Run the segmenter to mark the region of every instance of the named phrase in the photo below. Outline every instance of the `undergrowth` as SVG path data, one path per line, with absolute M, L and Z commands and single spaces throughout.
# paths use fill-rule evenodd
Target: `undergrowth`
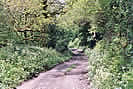
M 0 49 L 0 82 L 0 89 L 10 89 L 14 88 L 23 81 L 36 76 L 36 75 L 42 71 L 45 71 L 55 66 L 56 65 L 69 59 L 71 56 L 69 52 L 65 52 L 65 55 L 62 54 L 52 49 L 36 47 L 37 46 L 27 46 L 21 45 L 23 46 L 18 45 L 20 46 L 11 46 L 5 47 Z
M 89 80 L 91 80 L 91 89 L 132 89 L 133 87 L 132 82 L 133 84 L 133 76 L 132 71 L 133 73 L 132 66 L 132 62 L 133 64 L 132 58 L 129 58 L 125 59 L 124 55 L 122 55 L 123 50 L 121 49 L 120 45 L 118 45 L 113 41 L 112 43 L 108 44 L 103 40 L 99 42 L 98 42 L 95 48 L 93 49 L 88 49 L 85 51 L 89 58 L 89 71 L 88 76 L 89 74 Z

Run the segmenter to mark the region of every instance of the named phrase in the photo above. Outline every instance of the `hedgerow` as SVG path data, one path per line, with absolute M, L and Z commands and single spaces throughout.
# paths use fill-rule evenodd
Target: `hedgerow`
M 132 20 L 133 16 L 131 13 L 133 9 L 132 8 L 133 3 L 132 2 L 131 0 L 126 0 L 128 1 L 123 0 L 101 0 L 99 3 L 100 8 L 95 15 L 95 19 L 94 23 L 96 24 L 96 29 L 92 30 L 94 31 L 103 33 L 103 37 L 101 41 L 97 43 L 95 48 L 87 52 L 89 59 L 89 77 L 92 82 L 91 83 L 92 89 L 132 89 L 133 87 L 133 51 L 132 53 L 133 48 L 133 44 L 132 39 L 133 41 L 133 35 L 132 28 L 133 28 L 132 24 Z
M 91 80 L 91 88 L 94 89 L 125 89 L 132 88 L 131 83 L 132 78 L 131 78 L 132 74 L 130 73 L 132 72 L 131 67 L 131 62 L 129 62 L 127 61 L 132 59 L 125 59 L 124 55 L 121 55 L 122 50 L 121 49 L 120 45 L 117 45 L 113 43 L 112 44 L 108 44 L 103 40 L 99 42 L 93 50 L 92 49 L 88 50 L 90 51 L 86 50 L 86 54 L 88 55 L 89 59 L 89 71 L 88 76 L 89 74 L 89 80 Z M 130 78 L 131 79 L 128 78 L 126 77 L 130 77 Z M 106 43 L 106 45 L 104 44 Z M 129 66 L 130 64 L 130 68 Z M 130 80 L 130 82 L 128 81 Z M 128 84 L 130 83 L 130 85 Z M 127 75 L 128 74 L 130 75 Z
M 13 46 L 5 47 L 1 49 L 0 50 L 0 83 L 0 89 L 10 89 L 14 88 L 18 85 L 25 80 L 26 80 L 35 76 L 42 71 L 45 71 L 51 68 L 60 63 L 65 61 L 71 57 L 69 53 L 67 51 L 65 55 L 64 55 L 55 51 L 56 50 L 46 48 L 42 48 L 33 46 L 22 46 L 18 45 L 20 46 Z

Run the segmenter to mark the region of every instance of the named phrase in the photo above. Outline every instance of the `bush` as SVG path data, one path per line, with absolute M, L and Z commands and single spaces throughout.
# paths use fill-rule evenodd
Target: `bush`
M 48 26 L 49 30 L 47 32 L 47 36 L 48 34 L 47 39 L 47 46 L 50 48 L 51 47 L 57 50 L 57 51 L 62 53 L 63 52 L 67 51 L 68 49 L 68 45 L 70 41 L 74 39 L 75 35 L 75 32 L 69 29 L 67 29 L 64 27 L 58 26 L 54 24 L 51 24 Z
M 132 77 L 133 69 L 132 62 L 133 64 L 133 51 L 132 53 L 133 48 L 133 44 L 132 39 L 133 39 L 132 34 L 133 34 L 132 29 L 132 21 L 133 15 L 131 15 L 133 8 L 131 8 L 132 4 L 133 4 L 131 0 L 126 0 L 128 1 L 122 0 L 100 0 L 99 3 L 100 8 L 95 15 L 94 23 L 96 24 L 96 32 L 102 32 L 103 34 L 103 40 L 97 43 L 95 48 L 93 50 L 89 50 L 87 53 L 89 57 L 89 65 L 90 73 L 89 71 L 90 80 L 92 80 L 91 86 L 92 84 L 92 89 L 132 89 L 133 87 L 132 82 L 133 84 L 133 75 Z
M 45 71 L 60 63 L 65 61 L 66 60 L 70 58 L 70 54 L 68 53 L 65 55 L 59 53 L 52 49 L 43 48 L 32 46 L 33 47 L 27 46 L 12 46 L 10 47 L 5 47 L 1 49 L 0 50 L 0 83 L 0 89 L 11 89 L 15 87 L 20 83 L 23 81 L 28 79 L 32 77 L 37 75 L 40 72 L 45 70 Z
M 125 59 L 124 55 L 120 54 L 123 52 L 120 45 L 117 45 L 118 43 L 115 44 L 116 41 L 109 44 L 105 43 L 107 42 L 103 40 L 99 42 L 96 47 L 92 50 L 86 50 L 86 53 L 89 57 L 89 75 L 91 82 L 92 80 L 91 85 L 92 89 L 114 89 L 118 88 L 123 89 L 127 89 L 127 87 L 130 87 L 131 89 L 131 81 L 132 77 L 131 73 L 131 62 L 128 62 L 126 61 L 130 59 Z M 130 76 L 131 79 L 125 77 L 129 76 L 130 74 Z M 130 64 L 130 67 L 127 66 L 129 66 Z M 130 84 L 129 82 L 130 79 Z M 129 75 L 127 75 L 128 73 Z

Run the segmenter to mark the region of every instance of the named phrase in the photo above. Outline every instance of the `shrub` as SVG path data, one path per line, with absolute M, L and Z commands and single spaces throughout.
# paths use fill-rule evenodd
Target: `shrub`
M 5 47 L 1 49 L 0 50 L 0 83 L 0 88 L 3 89 L 10 89 L 15 87 L 21 82 L 30 78 L 34 76 L 40 72 L 45 70 L 45 71 L 51 68 L 59 63 L 63 62 L 71 57 L 69 53 L 66 55 L 61 54 L 52 49 L 36 47 L 35 46 L 29 47 L 31 46 L 26 46 L 22 45 L 24 46 L 17 46 Z
M 47 39 L 47 46 L 50 47 L 55 48 L 57 51 L 62 53 L 63 52 L 67 51 L 68 49 L 68 45 L 70 41 L 74 39 L 75 35 L 75 32 L 67 28 L 67 29 L 64 27 L 59 26 L 54 24 L 51 24 L 47 27 L 49 27 L 49 30 L 47 32 L 47 36 L 48 34 Z
M 132 73 L 131 67 L 131 63 L 126 61 L 130 59 L 125 59 L 124 55 L 120 54 L 123 52 L 120 45 L 117 45 L 117 43 L 113 42 L 109 44 L 105 43 L 107 42 L 103 40 L 99 42 L 96 47 L 92 50 L 86 51 L 86 52 L 89 57 L 89 75 L 91 82 L 92 80 L 91 85 L 92 89 L 113 89 L 120 88 L 124 89 L 130 86 L 131 86 L 131 82 L 129 84 L 128 81 L 131 81 L 129 78 L 126 78 L 127 76 L 131 78 L 132 76 L 131 71 Z M 130 65 L 130 67 L 126 66 L 129 65 Z M 127 75 L 128 73 L 129 75 L 129 76 Z
M 132 67 L 133 58 L 133 54 L 132 49 L 133 51 L 132 34 L 132 24 L 131 26 L 132 21 L 133 20 L 129 19 L 133 17 L 133 15 L 131 15 L 132 9 L 131 7 L 133 3 L 132 2 L 131 0 L 126 0 L 128 1 L 122 0 L 101 0 L 99 1 L 100 7 L 101 9 L 97 11 L 97 12 L 94 17 L 95 17 L 94 22 L 96 25 L 96 32 L 102 32 L 103 34 L 103 40 L 98 43 L 97 44 L 95 48 L 89 52 L 88 51 L 89 61 L 89 67 L 90 71 L 89 74 L 92 81 L 92 89 L 128 89 L 133 88 L 132 85 L 133 80 L 132 71 L 133 65 Z

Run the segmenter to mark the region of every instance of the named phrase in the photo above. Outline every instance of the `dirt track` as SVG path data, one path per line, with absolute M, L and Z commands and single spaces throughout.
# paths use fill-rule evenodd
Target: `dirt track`
M 80 51 L 76 50 L 73 50 L 73 54 L 74 52 L 75 56 L 73 56 L 71 60 L 62 64 L 58 65 L 54 68 L 46 72 L 42 73 L 40 73 L 38 77 L 23 83 L 21 84 L 23 85 L 18 86 L 17 89 L 90 89 L 89 86 L 89 81 L 86 79 L 88 78 L 87 74 L 88 70 L 87 70 L 88 65 L 88 61 L 87 57 L 83 55 Z

